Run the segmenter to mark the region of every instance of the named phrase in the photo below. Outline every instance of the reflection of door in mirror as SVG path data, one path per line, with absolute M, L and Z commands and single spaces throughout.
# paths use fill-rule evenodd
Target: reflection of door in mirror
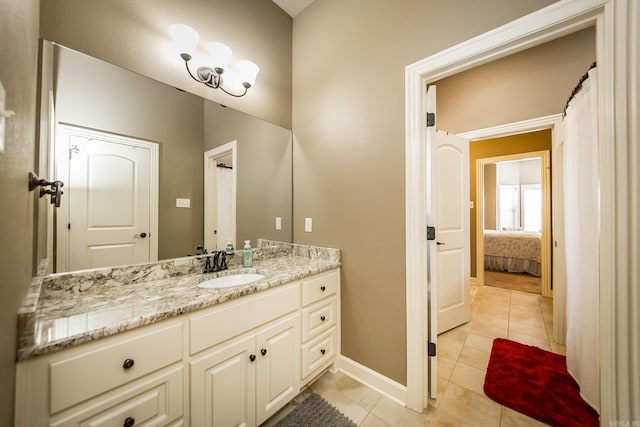
M 237 248 L 236 235 L 236 194 L 237 142 L 233 141 L 204 153 L 205 181 L 204 185 L 205 193 L 205 207 L 204 246 L 210 250 L 224 250 L 229 241 Z
M 67 183 L 64 189 L 66 194 L 57 222 L 56 271 L 66 271 L 146 262 L 157 260 L 157 173 L 157 144 L 111 134 L 59 124 L 57 142 L 58 176 Z

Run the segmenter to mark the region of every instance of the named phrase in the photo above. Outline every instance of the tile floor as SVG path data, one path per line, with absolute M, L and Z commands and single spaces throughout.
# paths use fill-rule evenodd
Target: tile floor
M 564 347 L 552 342 L 552 300 L 539 295 L 485 286 L 474 288 L 475 294 L 471 305 L 472 321 L 438 336 L 438 388 L 439 398 L 422 415 L 410 410 L 342 373 L 332 374 L 328 372 L 322 376 L 289 405 L 265 423 L 265 427 L 273 425 L 295 407 L 296 403 L 312 391 L 319 394 L 358 425 L 364 427 L 391 426 L 395 427 L 428 426 L 501 426 L 540 426 L 544 424 L 496 403 L 483 393 L 483 384 L 493 339 L 497 337 L 507 338 L 558 353 L 564 354 Z

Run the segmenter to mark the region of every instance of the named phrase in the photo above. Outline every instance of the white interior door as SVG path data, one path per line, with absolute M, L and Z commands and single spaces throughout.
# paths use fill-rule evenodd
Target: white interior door
M 429 341 L 435 344 L 438 334 L 470 321 L 470 257 L 469 188 L 469 141 L 459 136 L 436 130 L 435 124 L 427 128 L 427 220 L 429 225 L 435 227 L 435 241 L 430 241 L 428 249 L 429 294 Z M 437 356 L 429 357 L 429 393 L 432 398 L 437 398 Z M 435 113 L 436 95 L 435 86 L 429 86 L 427 93 L 427 111 Z
M 156 212 L 152 173 L 155 169 L 155 154 L 146 141 L 139 141 L 109 134 L 79 129 L 64 128 L 62 133 L 68 145 L 68 183 L 64 188 L 63 202 L 68 202 L 68 224 L 60 224 L 60 228 L 67 229 L 67 270 L 73 270 L 147 262 L 157 259 L 157 243 L 151 244 L 152 239 L 156 239 Z
M 225 250 L 227 239 L 231 239 L 236 249 L 238 249 L 238 242 L 236 242 L 236 198 L 237 176 L 237 142 L 233 141 L 204 153 L 204 202 L 205 206 L 204 217 L 204 246 L 210 250 Z M 232 169 L 226 169 L 227 176 L 219 175 L 218 159 L 229 158 Z M 219 188 L 220 184 L 224 184 L 224 188 Z

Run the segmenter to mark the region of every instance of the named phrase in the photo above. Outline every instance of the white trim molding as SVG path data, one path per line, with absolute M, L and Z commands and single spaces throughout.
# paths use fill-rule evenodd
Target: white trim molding
M 640 5 L 636 0 L 561 0 L 545 8 L 405 67 L 406 253 L 411 255 L 406 258 L 407 352 L 407 407 L 422 413 L 427 390 L 425 328 L 427 312 L 425 289 L 427 270 L 426 259 L 425 194 L 425 142 L 422 119 L 424 115 L 423 101 L 426 84 L 524 50 L 591 26 L 596 25 L 596 47 L 599 85 L 599 147 L 600 229 L 595 232 L 600 248 L 600 332 L 601 418 L 603 426 L 613 422 L 631 423 L 640 419 L 640 313 L 640 262 L 640 222 L 638 212 L 640 208 L 639 149 L 640 122 L 638 118 L 640 57 L 639 45 Z
M 377 391 L 392 400 L 404 406 L 406 405 L 407 391 L 406 387 L 365 366 L 360 364 L 341 354 L 340 359 L 340 371 L 344 374 L 354 379 L 372 389 Z

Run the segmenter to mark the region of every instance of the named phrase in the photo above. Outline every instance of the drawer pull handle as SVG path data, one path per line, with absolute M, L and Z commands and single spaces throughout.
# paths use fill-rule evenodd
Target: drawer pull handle
M 260 350 L 261 355 L 264 356 L 267 354 L 267 349 L 264 349 L 264 348 Z
M 251 362 L 255 361 L 256 357 L 254 354 L 251 354 L 249 357 L 249 358 Z
M 326 288 L 324 285 L 320 287 L 321 291 L 323 291 L 323 293 L 326 289 Z
M 125 370 L 127 370 L 134 366 L 134 360 L 132 359 L 127 358 L 123 363 L 123 365 L 122 365 Z M 131 425 L 133 425 L 132 423 Z
M 135 419 L 132 417 L 127 417 L 124 422 L 123 425 L 123 427 L 133 427 L 135 423 Z
M 321 349 L 320 351 L 322 355 L 323 353 L 323 356 L 326 352 L 326 350 L 325 349 Z
M 320 318 L 323 323 L 326 319 L 326 318 L 324 315 L 320 317 Z

